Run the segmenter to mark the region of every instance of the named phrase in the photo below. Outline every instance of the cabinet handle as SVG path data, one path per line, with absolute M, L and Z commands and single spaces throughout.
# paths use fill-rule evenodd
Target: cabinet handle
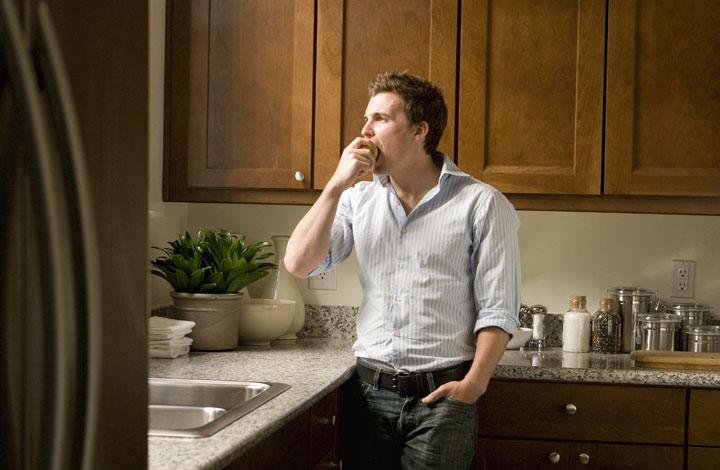
M 294 174 L 294 179 L 299 182 L 301 182 L 305 180 L 305 176 L 303 172 L 301 171 L 296 171 Z
M 329 418 L 327 417 L 322 417 L 318 419 L 318 423 L 322 425 L 327 425 L 329 424 L 334 427 L 336 422 L 336 416 L 334 415 Z
M 557 452 L 553 452 L 548 455 L 548 457 L 549 461 L 554 464 L 555 464 L 559 463 L 560 459 L 560 454 Z
M 571 403 L 565 406 L 565 412 L 569 415 L 575 415 L 577 411 L 577 406 Z
M 581 453 L 578 455 L 578 459 L 581 465 L 586 465 L 588 464 L 590 460 L 590 456 L 586 453 Z

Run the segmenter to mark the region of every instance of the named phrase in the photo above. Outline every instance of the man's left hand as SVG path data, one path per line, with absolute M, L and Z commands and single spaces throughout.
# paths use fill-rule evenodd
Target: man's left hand
M 459 381 L 453 381 L 445 383 L 429 394 L 420 401 L 425 404 L 429 404 L 434 402 L 443 397 L 453 400 L 470 404 L 475 403 L 486 390 L 487 384 L 481 384 L 466 379 Z

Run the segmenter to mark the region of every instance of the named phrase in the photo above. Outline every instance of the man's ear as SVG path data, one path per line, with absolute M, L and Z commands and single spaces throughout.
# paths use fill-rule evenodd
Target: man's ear
M 423 140 L 425 139 L 429 131 L 429 126 L 427 122 L 425 121 L 421 121 L 417 126 L 415 132 L 415 137 L 417 137 Z

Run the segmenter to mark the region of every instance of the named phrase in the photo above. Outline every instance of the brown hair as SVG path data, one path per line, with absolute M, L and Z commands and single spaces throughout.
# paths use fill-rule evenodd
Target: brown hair
M 370 82 L 368 86 L 369 96 L 372 97 L 380 93 L 387 92 L 395 93 L 403 100 L 405 114 L 411 124 L 416 125 L 424 121 L 428 123 L 428 131 L 424 145 L 425 151 L 431 156 L 434 163 L 441 167 L 443 163 L 443 154 L 436 149 L 447 123 L 448 112 L 441 90 L 425 79 L 405 72 L 386 72 L 377 75 Z

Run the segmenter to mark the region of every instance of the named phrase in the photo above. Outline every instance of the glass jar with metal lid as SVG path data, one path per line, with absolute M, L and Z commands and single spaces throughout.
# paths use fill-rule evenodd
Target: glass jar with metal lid
M 681 336 L 682 326 L 682 320 L 677 314 L 651 314 L 644 315 L 638 319 L 638 328 L 640 332 L 641 342 L 639 349 L 644 350 L 678 351 L 682 350 L 682 340 Z
M 720 325 L 705 325 L 701 326 L 689 327 L 685 330 L 685 337 L 687 350 L 693 352 L 720 352 Z

